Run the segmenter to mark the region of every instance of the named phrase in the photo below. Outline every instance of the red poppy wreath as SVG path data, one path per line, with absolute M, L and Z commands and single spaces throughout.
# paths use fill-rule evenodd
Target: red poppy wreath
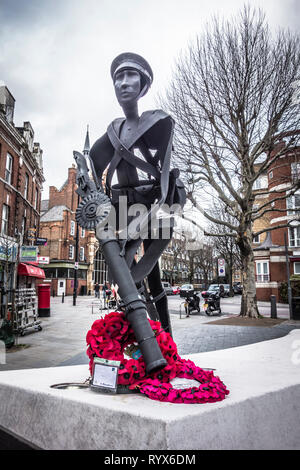
M 136 344 L 134 333 L 123 312 L 111 312 L 102 319 L 96 320 L 87 334 L 86 340 L 88 345 L 87 354 L 90 359 L 89 368 L 92 375 L 95 356 L 106 359 L 120 361 L 118 376 L 118 385 L 126 385 L 130 389 L 137 389 L 143 394 L 154 400 L 176 403 L 200 403 L 222 401 L 229 392 L 223 382 L 209 370 L 204 370 L 197 366 L 191 361 L 180 358 L 177 351 L 177 347 L 170 334 L 165 332 L 158 321 L 148 320 L 154 332 L 163 355 L 167 362 L 167 366 L 156 372 L 146 375 L 146 367 L 142 355 L 136 359 L 127 359 L 123 356 L 129 345 Z M 170 381 L 176 377 L 193 379 L 199 382 L 199 387 L 192 387 L 180 390 L 173 387 Z

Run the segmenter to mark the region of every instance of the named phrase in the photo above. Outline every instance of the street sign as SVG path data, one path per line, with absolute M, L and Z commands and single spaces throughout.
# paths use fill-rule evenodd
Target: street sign
M 38 263 L 41 264 L 49 264 L 50 260 L 50 258 L 45 256 L 38 256 L 37 259 Z
M 77 262 L 75 262 L 74 267 L 75 270 L 78 270 L 78 267 L 79 263 Z
M 38 248 L 35 246 L 21 246 L 20 249 L 20 262 L 37 262 L 37 252 Z
M 221 258 L 222 259 L 218 259 L 218 276 L 221 277 L 225 277 L 225 260 Z
M 30 227 L 32 228 L 29 228 L 27 234 L 27 238 L 30 240 L 34 240 L 36 237 L 36 229 L 34 227 Z
M 47 245 L 47 238 L 45 238 L 37 237 L 36 239 L 36 243 L 34 243 L 38 246 L 43 246 Z

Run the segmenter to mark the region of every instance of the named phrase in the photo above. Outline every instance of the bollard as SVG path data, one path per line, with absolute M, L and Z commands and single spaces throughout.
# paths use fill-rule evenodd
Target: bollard
M 277 317 L 277 310 L 276 301 L 276 297 L 275 295 L 271 295 L 270 297 L 271 305 L 271 318 L 276 319 Z
M 62 303 L 64 303 L 64 298 L 65 294 L 63 292 L 62 294 Z

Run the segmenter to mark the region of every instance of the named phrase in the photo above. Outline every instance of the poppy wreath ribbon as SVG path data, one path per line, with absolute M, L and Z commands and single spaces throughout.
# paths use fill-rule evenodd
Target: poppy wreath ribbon
M 176 403 L 195 403 L 216 402 L 224 399 L 229 392 L 223 382 L 211 371 L 198 367 L 190 360 L 183 359 L 178 355 L 177 347 L 170 334 L 165 332 L 158 321 L 148 320 L 157 340 L 162 353 L 167 362 L 167 366 L 160 370 L 150 374 L 146 374 L 146 366 L 142 356 L 135 359 L 125 359 L 125 348 L 136 343 L 134 333 L 123 312 L 111 312 L 101 319 L 96 320 L 87 334 L 86 339 L 88 345 L 87 354 L 90 360 L 89 367 L 91 375 L 93 371 L 94 357 L 120 361 L 120 365 L 118 373 L 118 384 L 127 386 L 131 389 L 137 389 L 143 394 L 154 400 Z M 175 377 L 193 379 L 199 382 L 199 387 L 192 387 L 184 389 L 173 388 L 171 382 Z

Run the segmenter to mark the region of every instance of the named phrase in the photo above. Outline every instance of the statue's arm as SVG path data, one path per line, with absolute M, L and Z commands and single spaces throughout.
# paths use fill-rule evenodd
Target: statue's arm
M 173 132 L 175 124 L 175 122 L 171 116 L 161 110 L 157 110 L 161 113 L 161 118 L 153 128 L 151 132 L 154 143 L 157 149 L 156 158 L 160 165 L 160 168 L 162 168 L 164 164 L 167 149 L 169 145 L 172 145 L 173 136 Z

